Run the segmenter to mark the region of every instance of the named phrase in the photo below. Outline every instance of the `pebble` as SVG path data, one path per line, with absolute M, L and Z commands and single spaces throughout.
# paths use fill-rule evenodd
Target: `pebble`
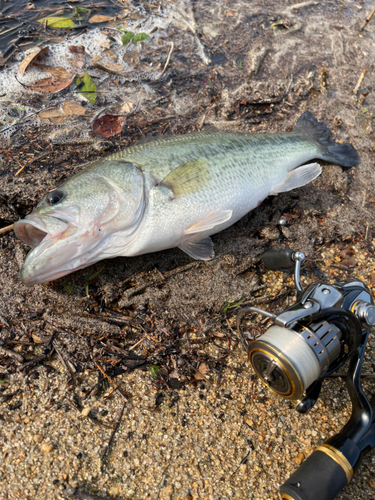
M 113 486 L 109 489 L 109 493 L 110 495 L 115 497 L 119 495 L 120 492 L 118 487 L 114 486 Z
M 33 441 L 38 444 L 42 442 L 43 438 L 44 437 L 40 434 L 35 434 L 33 437 Z
M 301 464 L 304 460 L 305 459 L 305 455 L 303 453 L 299 453 L 294 459 L 294 462 L 298 464 Z
M 90 414 L 91 408 L 92 407 L 85 407 L 82 411 L 82 413 L 81 411 L 82 416 L 86 417 Z
M 41 446 L 41 450 L 46 453 L 50 453 L 53 449 L 53 445 L 51 444 L 45 443 Z

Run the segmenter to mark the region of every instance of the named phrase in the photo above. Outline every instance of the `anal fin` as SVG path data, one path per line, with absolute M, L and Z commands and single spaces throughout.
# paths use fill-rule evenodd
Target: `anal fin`
M 199 241 L 194 241 L 188 240 L 178 247 L 194 259 L 199 260 L 203 260 L 207 261 L 212 259 L 214 256 L 213 244 L 211 238 L 207 237 Z
M 231 218 L 232 214 L 232 210 L 227 210 L 217 209 L 208 214 L 208 215 L 196 223 L 190 226 L 184 230 L 184 234 L 191 234 L 204 231 L 209 230 L 220 224 L 227 222 Z
M 272 195 L 283 192 L 289 191 L 296 188 L 303 186 L 307 184 L 313 180 L 321 174 L 322 170 L 321 166 L 317 163 L 311 163 L 297 168 L 289 172 L 287 176 L 283 182 L 275 186 L 270 193 Z

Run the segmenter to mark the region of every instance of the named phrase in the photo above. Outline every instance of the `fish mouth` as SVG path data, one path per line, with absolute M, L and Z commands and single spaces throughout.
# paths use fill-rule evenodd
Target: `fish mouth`
M 69 246 L 70 241 L 77 233 L 77 228 L 73 226 L 67 221 L 50 216 L 40 215 L 37 216 L 31 215 L 24 219 L 16 222 L 14 228 L 17 237 L 33 249 L 28 254 L 21 270 L 20 277 L 25 284 L 30 285 L 50 281 L 68 273 L 61 268 L 75 253 L 75 248 L 67 248 L 65 252 L 56 253 L 55 244 L 58 242 L 64 243 Z
M 39 246 L 43 242 L 55 238 L 65 232 L 69 225 L 66 221 L 50 216 L 42 216 L 38 217 L 28 217 L 15 223 L 14 228 L 17 237 L 32 248 L 34 249 Z

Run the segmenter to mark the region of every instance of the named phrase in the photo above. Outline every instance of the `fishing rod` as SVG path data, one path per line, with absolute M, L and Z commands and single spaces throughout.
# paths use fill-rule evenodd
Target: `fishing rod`
M 375 447 L 375 396 L 369 401 L 363 391 L 360 380 L 363 361 L 370 328 L 375 325 L 375 308 L 370 290 L 362 281 L 355 279 L 346 280 L 333 284 L 322 281 L 315 281 L 304 290 L 300 278 L 301 265 L 305 257 L 302 252 L 289 249 L 266 251 L 262 257 L 265 267 L 271 270 L 294 267 L 294 278 L 297 295 L 295 303 L 277 315 L 252 306 L 242 307 L 237 316 L 237 330 L 243 346 L 256 373 L 266 386 L 281 397 L 297 401 L 296 411 L 303 414 L 312 409 L 319 397 L 323 380 L 349 361 L 346 383 L 352 405 L 351 417 L 341 430 L 318 447 L 286 481 L 280 488 L 281 498 L 285 500 L 333 500 L 351 480 L 365 454 Z M 254 339 L 244 320 L 251 314 L 260 314 L 271 319 L 273 324 L 265 333 Z

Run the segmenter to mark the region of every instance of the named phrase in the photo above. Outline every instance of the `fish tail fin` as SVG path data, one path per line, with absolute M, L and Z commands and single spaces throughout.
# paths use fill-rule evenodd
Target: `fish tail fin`
M 310 111 L 306 111 L 299 118 L 293 130 L 295 132 L 302 132 L 308 135 L 318 146 L 320 153 L 319 158 L 339 165 L 345 167 L 353 167 L 359 163 L 359 158 L 358 154 L 352 145 L 348 144 L 342 144 L 336 143 L 332 137 L 329 129 L 326 124 L 317 120 Z

